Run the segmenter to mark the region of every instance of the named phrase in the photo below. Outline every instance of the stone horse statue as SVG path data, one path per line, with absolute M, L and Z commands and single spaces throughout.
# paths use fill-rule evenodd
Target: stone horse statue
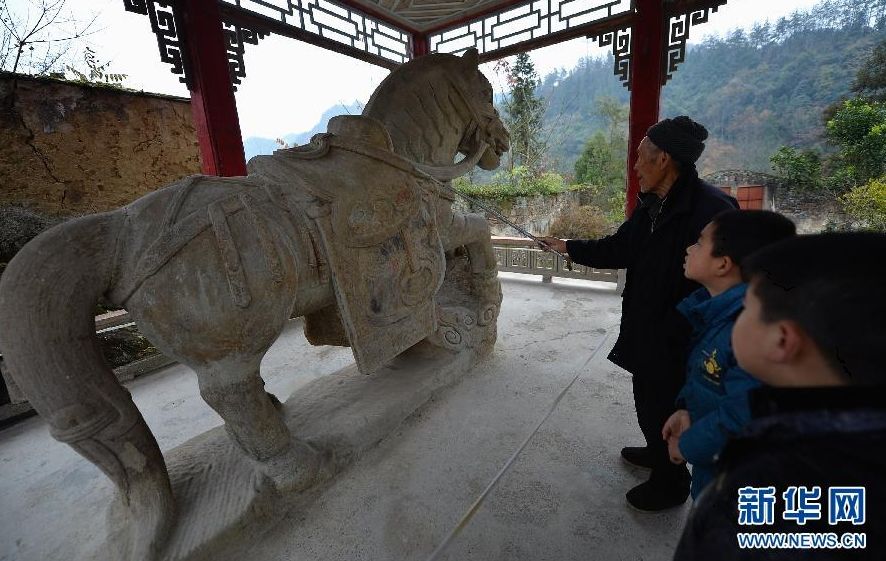
M 132 559 L 156 557 L 176 519 L 176 507 L 163 455 L 138 409 L 102 358 L 95 335 L 94 316 L 97 301 L 127 309 L 142 332 L 160 350 L 196 371 L 202 398 L 220 415 L 233 442 L 271 477 L 278 489 L 300 490 L 316 482 L 317 450 L 293 437 L 281 418 L 278 399 L 265 391 L 259 362 L 291 317 L 305 316 L 307 338 L 314 344 L 351 345 L 360 370 L 369 373 L 416 342 L 483 353 L 491 347 L 501 296 L 487 225 L 482 216 L 453 213 L 448 182 L 476 166 L 494 170 L 508 146 L 508 135 L 493 106 L 491 85 L 479 71 L 476 50 L 461 56 L 434 54 L 402 65 L 383 81 L 360 116 L 338 117 L 307 145 L 251 159 L 247 177 L 192 176 L 147 195 L 122 208 L 69 221 L 36 237 L 9 264 L 0 282 L 0 345 L 13 379 L 48 424 L 54 438 L 69 445 L 103 471 L 116 484 L 121 501 L 133 520 Z

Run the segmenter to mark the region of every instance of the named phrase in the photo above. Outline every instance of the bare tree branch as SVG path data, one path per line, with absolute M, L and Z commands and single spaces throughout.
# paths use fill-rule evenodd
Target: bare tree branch
M 22 71 L 34 74 L 42 74 L 48 71 L 63 58 L 71 55 L 70 42 L 82 39 L 98 31 L 93 28 L 99 14 L 94 14 L 85 22 L 77 18 L 71 13 L 67 17 L 64 13 L 67 0 L 41 0 L 37 2 L 29 1 L 23 14 L 21 8 L 17 14 L 10 9 L 7 0 L 0 0 L 0 20 L 4 30 L 4 37 L 0 44 L 0 69 L 17 72 L 23 61 Z M 22 56 L 27 49 L 30 54 L 25 63 Z M 42 54 L 34 53 L 35 46 L 39 46 Z

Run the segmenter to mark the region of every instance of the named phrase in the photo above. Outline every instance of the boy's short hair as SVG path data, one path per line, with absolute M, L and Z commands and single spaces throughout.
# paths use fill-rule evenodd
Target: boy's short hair
M 763 210 L 728 210 L 715 215 L 712 221 L 714 225 L 712 255 L 716 257 L 727 255 L 738 267 L 747 256 L 763 247 L 786 238 L 796 236 L 796 227 L 792 221 L 779 213 Z
M 886 385 L 886 234 L 856 232 L 800 236 L 771 245 L 749 257 L 742 266 L 743 276 L 762 305 L 761 318 L 765 323 L 787 319 L 795 322 L 809 335 L 835 372 L 845 377 L 853 385 Z

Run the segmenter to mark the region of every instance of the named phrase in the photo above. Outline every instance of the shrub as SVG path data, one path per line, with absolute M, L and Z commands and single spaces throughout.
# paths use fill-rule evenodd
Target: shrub
M 501 200 L 542 195 L 550 196 L 559 194 L 573 188 L 567 185 L 563 177 L 557 173 L 547 172 L 534 175 L 524 166 L 516 166 L 513 170 L 503 171 L 495 174 L 491 183 L 485 184 L 473 183 L 465 178 L 458 178 L 453 183 L 454 188 L 461 193 L 473 198 L 496 200 Z
M 612 227 L 602 210 L 595 206 L 586 205 L 584 206 L 572 207 L 563 212 L 552 224 L 550 230 L 550 235 L 564 239 L 578 238 L 583 239 L 594 239 L 604 236 L 612 231 Z
M 582 185 L 576 186 L 581 192 L 581 203 L 593 206 L 601 210 L 611 226 L 616 226 L 621 224 L 625 219 L 625 203 L 626 195 L 624 187 L 611 184 L 606 186 L 592 185 Z
M 14 255 L 29 241 L 43 231 L 57 224 L 59 220 L 42 214 L 34 210 L 16 205 L 0 206 L 0 262 L 5 263 L 11 260 Z
M 853 218 L 861 222 L 871 229 L 886 232 L 886 175 L 876 179 L 872 179 L 867 184 L 855 187 L 838 199 L 846 212 Z

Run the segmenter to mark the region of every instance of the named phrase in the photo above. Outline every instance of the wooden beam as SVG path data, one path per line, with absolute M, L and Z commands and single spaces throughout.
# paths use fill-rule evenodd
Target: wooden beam
M 637 148 L 649 128 L 659 120 L 660 102 L 663 72 L 663 57 L 666 23 L 662 0 L 636 0 L 637 15 L 631 30 L 631 66 L 630 71 L 631 89 L 629 119 L 629 133 L 627 171 L 626 216 L 630 216 L 636 207 L 639 190 L 639 181 L 633 169 L 637 159 Z
M 666 14 L 682 14 L 698 10 L 710 8 L 717 8 L 725 4 L 727 0 L 673 0 L 666 5 Z
M 430 44 L 427 34 L 416 32 L 411 35 L 411 60 L 430 53 Z
M 186 0 L 182 3 L 185 55 L 188 59 L 191 77 L 190 89 L 192 114 L 200 151 L 202 170 L 206 175 L 237 176 L 246 175 L 246 165 L 241 133 L 234 94 L 232 88 L 220 14 L 216 0 Z

